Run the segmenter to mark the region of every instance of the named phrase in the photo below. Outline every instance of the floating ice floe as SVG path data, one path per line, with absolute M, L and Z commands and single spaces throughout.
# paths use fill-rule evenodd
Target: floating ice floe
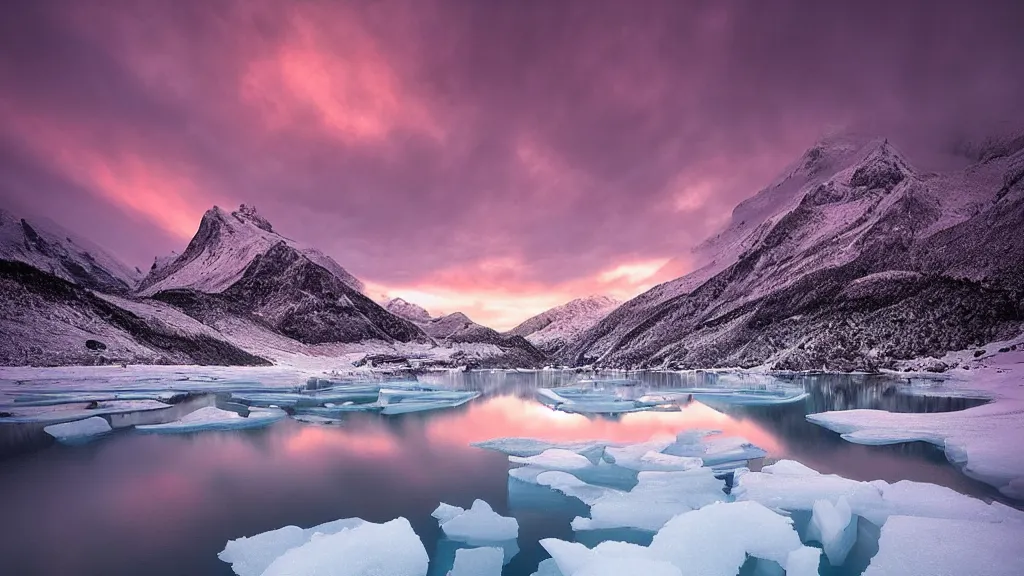
M 996 402 L 960 411 L 940 413 L 898 413 L 862 409 L 811 414 L 806 417 L 809 421 L 841 434 L 843 439 L 857 444 L 880 445 L 919 441 L 927 442 L 943 448 L 948 460 L 962 466 L 966 474 L 994 486 L 1008 497 L 1024 500 L 1024 452 L 1019 445 L 1005 439 L 1024 437 L 1024 420 L 1021 416 L 1024 404 L 1022 400 L 1001 400 Z
M 561 572 L 558 568 L 557 564 L 553 558 L 547 558 L 539 563 L 538 568 L 531 576 L 563 576 Z
M 945 575 L 998 576 L 1019 576 L 1024 568 L 1024 523 L 1016 522 L 992 523 L 961 520 L 892 516 L 882 528 L 878 551 L 863 574 L 867 576 L 934 576 Z
M 880 480 L 869 482 L 856 481 L 835 475 L 826 475 L 789 461 L 782 461 L 759 472 L 744 471 L 736 475 L 732 494 L 738 501 L 755 501 L 771 508 L 789 511 L 813 511 L 817 501 L 838 502 L 842 497 L 847 502 L 852 513 L 880 526 L 884 524 L 888 517 L 898 515 L 994 522 L 1024 518 L 1024 513 L 997 502 L 989 504 L 942 486 L 905 480 L 890 484 Z
M 251 536 L 228 541 L 224 549 L 217 555 L 221 560 L 232 565 L 232 570 L 239 576 L 261 576 L 274 560 L 289 550 L 303 545 L 309 542 L 315 534 L 333 534 L 342 530 L 354 528 L 365 523 L 361 518 L 348 518 L 326 523 L 306 529 L 295 526 L 288 526 Z
M 665 402 L 647 402 L 630 399 L 622 398 L 613 393 L 599 392 L 587 389 L 572 387 L 553 389 L 537 389 L 535 393 L 540 402 L 556 410 L 570 413 L 587 414 L 601 414 L 606 415 L 621 414 L 658 408 L 665 409 L 671 408 L 678 409 Z
M 665 438 L 657 438 L 647 442 L 616 447 L 611 445 L 605 449 L 605 460 L 627 469 L 638 471 L 681 471 L 701 467 L 703 463 L 702 458 L 695 456 L 681 456 L 663 453 L 662 451 L 673 445 L 677 438 L 669 436 Z
M 457 549 L 453 567 L 446 576 L 501 576 L 504 553 L 501 548 L 489 547 Z
M 812 517 L 808 531 L 808 539 L 821 543 L 829 562 L 834 566 L 841 566 L 857 540 L 857 518 L 852 515 L 852 511 L 845 497 L 840 497 L 835 504 L 828 500 L 819 500 L 814 502 L 812 509 Z
M 588 468 L 595 465 L 588 458 L 578 453 L 559 448 L 551 448 L 535 456 L 525 457 L 510 456 L 509 461 L 513 463 L 530 465 L 551 470 L 579 470 Z
M 457 407 L 462 405 L 480 396 L 480 392 L 474 391 L 441 391 L 437 390 L 415 391 L 387 389 L 381 388 L 378 402 L 382 407 L 382 413 L 386 415 L 393 415 L 406 413 Z
M 715 477 L 713 469 L 703 467 L 685 471 L 663 472 L 640 472 L 637 484 L 629 492 L 609 491 L 587 503 L 591 506 L 590 518 L 577 517 L 572 522 L 572 528 L 577 531 L 616 528 L 630 528 L 655 532 L 676 515 L 703 507 L 712 503 L 727 500 L 724 490 L 725 482 Z M 574 492 L 585 493 L 580 487 L 575 487 Z
M 308 542 L 288 550 L 271 562 L 261 576 L 292 576 L 310 574 L 321 576 L 365 576 L 369 575 L 408 576 L 423 576 L 427 574 L 429 558 L 421 540 L 404 517 L 383 524 L 363 523 L 351 528 L 344 528 L 332 534 L 314 533 Z
M 541 544 L 552 557 L 563 576 L 597 575 L 629 573 L 680 574 L 703 576 L 734 576 L 749 556 L 776 562 L 786 570 L 787 576 L 811 576 L 817 574 L 820 551 L 802 544 L 790 520 L 756 503 L 716 503 L 674 517 L 661 528 L 648 547 L 612 541 L 602 543 L 591 549 L 581 544 L 554 539 L 541 540 Z M 617 572 L 602 571 L 602 566 L 615 562 Z M 664 564 L 674 567 L 677 572 L 672 572 Z
M 702 459 L 703 465 L 720 470 L 734 469 L 745 466 L 748 461 L 766 456 L 767 452 L 751 443 L 743 437 L 721 436 L 714 432 L 698 431 L 688 431 L 678 434 L 675 442 L 665 448 L 661 453 L 673 456 Z
M 94 416 L 87 419 L 45 426 L 44 431 L 62 443 L 69 444 L 77 444 L 87 442 L 112 431 L 111 427 L 106 419 L 98 416 Z
M 263 427 L 284 418 L 287 414 L 280 409 L 272 408 L 252 408 L 247 418 L 234 412 L 213 407 L 204 407 L 193 412 L 176 421 L 163 424 L 135 426 L 138 431 L 154 433 L 183 433 L 214 430 L 234 430 Z
M 447 504 L 442 502 L 432 515 L 437 519 L 442 530 L 448 538 L 469 543 L 498 542 L 517 539 L 518 535 L 518 521 L 514 518 L 498 515 L 485 501 L 477 499 L 468 510 Z
M 308 414 L 296 414 L 291 417 L 297 421 L 308 424 L 321 425 L 339 425 L 343 423 L 343 420 L 335 418 Z
M 614 444 L 608 441 L 580 441 L 554 442 L 538 439 L 513 437 L 511 438 L 501 438 L 473 443 L 472 446 L 500 452 L 510 456 L 525 457 L 536 456 L 547 450 L 555 448 L 566 450 L 577 453 L 592 459 L 601 456 L 606 446 Z
M 122 400 L 91 402 L 93 401 L 79 401 L 56 404 L 35 405 L 13 404 L 3 406 L 0 410 L 12 414 L 1 420 L 6 423 L 58 423 L 85 419 L 95 416 L 106 416 L 169 410 L 174 406 L 155 400 L 143 399 L 141 400 Z

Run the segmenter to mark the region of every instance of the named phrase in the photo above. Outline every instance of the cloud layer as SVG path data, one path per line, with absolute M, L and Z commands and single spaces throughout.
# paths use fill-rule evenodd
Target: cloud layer
M 733 205 L 754 193 L 825 131 L 850 126 L 886 134 L 906 148 L 944 146 L 1021 119 L 1024 8 L 1017 2 L 762 2 L 586 1 L 526 2 L 425 1 L 273 2 L 268 0 L 37 2 L 25 0 L 6 6 L 0 30 L 0 189 L 4 206 L 43 214 L 101 243 L 144 269 L 155 255 L 182 249 L 208 207 L 254 203 L 282 232 L 321 248 L 380 293 L 406 296 L 436 313 L 460 310 L 502 329 L 544 308 L 592 292 L 626 298 L 658 281 L 658 263 L 686 256 L 690 248 L 726 222 Z

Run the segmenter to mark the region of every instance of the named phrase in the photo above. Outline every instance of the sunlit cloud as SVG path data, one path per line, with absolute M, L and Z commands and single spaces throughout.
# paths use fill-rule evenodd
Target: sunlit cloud
M 375 42 L 349 14 L 334 14 L 329 29 L 318 24 L 316 13 L 306 13 L 297 9 L 289 16 L 290 34 L 269 59 L 252 61 L 242 78 L 241 99 L 258 110 L 270 129 L 299 128 L 310 120 L 331 135 L 348 143 L 383 140 L 396 130 L 405 129 L 424 134 L 436 139 L 443 137 L 443 132 L 424 106 L 412 96 L 377 47 Z

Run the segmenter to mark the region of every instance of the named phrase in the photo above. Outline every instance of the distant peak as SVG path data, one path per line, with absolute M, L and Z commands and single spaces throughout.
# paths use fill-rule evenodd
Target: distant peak
M 274 232 L 271 223 L 265 218 L 259 214 L 255 206 L 242 203 L 237 211 L 232 212 L 233 216 L 242 221 L 248 222 L 261 229 L 268 232 Z

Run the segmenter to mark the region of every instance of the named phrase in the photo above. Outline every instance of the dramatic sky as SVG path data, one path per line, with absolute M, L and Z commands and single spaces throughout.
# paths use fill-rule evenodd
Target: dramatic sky
M 910 148 L 920 143 L 943 145 L 1020 118 L 1024 101 L 1024 2 L 762 1 L 439 0 L 318 2 L 254 0 L 12 0 L 0 7 L 0 201 L 9 209 L 48 216 L 146 270 L 155 255 L 184 248 L 207 208 L 252 203 L 284 234 L 319 247 L 368 284 L 370 296 L 402 295 L 436 313 L 460 310 L 499 329 L 576 296 L 599 293 L 625 298 L 687 269 L 689 249 L 726 223 L 735 203 L 755 193 L 825 131 L 855 127 L 877 131 Z M 674 257 L 672 270 L 658 270 Z

